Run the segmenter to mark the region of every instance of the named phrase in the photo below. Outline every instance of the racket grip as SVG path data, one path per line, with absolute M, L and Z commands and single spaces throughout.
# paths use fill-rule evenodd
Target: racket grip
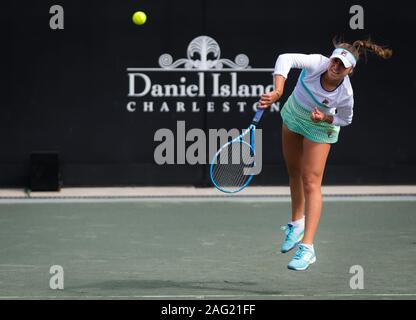
M 252 121 L 252 124 L 257 125 L 259 122 L 262 116 L 265 109 L 258 109 Z

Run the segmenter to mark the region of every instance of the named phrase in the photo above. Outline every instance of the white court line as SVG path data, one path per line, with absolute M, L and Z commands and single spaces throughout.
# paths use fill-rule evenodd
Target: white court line
M 186 298 L 195 299 L 225 298 L 242 299 L 247 298 L 251 299 L 256 298 L 296 298 L 312 298 L 316 297 L 327 298 L 336 297 L 340 298 L 345 297 L 416 297 L 416 293 L 361 293 L 356 293 L 352 294 L 313 294 L 309 295 L 301 294 L 275 294 L 253 295 L 176 295 L 119 295 L 101 296 L 97 295 L 85 296 L 80 295 L 68 296 L 0 296 L 0 299 L 124 299 L 128 298 L 133 299 L 181 299 L 179 298 L 188 299 Z
M 173 203 L 196 202 L 265 202 L 286 203 L 291 201 L 290 196 L 246 196 L 200 197 L 181 197 L 177 196 L 171 197 L 157 197 L 61 197 L 47 197 L 43 198 L 39 197 L 35 198 L 0 198 L 0 204 L 15 204 L 70 203 L 107 203 L 130 202 L 164 202 Z M 410 195 L 372 196 L 366 196 L 347 195 L 343 196 L 323 196 L 323 201 L 328 202 L 391 202 L 416 201 L 416 195 Z

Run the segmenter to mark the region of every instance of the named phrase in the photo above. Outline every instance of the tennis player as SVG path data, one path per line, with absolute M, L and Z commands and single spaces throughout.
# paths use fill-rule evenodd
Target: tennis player
M 353 91 L 349 76 L 353 71 L 360 56 L 368 51 L 386 59 L 392 55 L 392 51 L 381 47 L 369 41 L 355 41 L 352 45 L 348 43 L 341 43 L 334 41 L 335 49 L 329 58 L 319 54 L 283 54 L 279 55 L 275 65 L 274 74 L 274 86 L 275 90 L 262 95 L 260 101 L 260 108 L 267 108 L 273 103 L 279 100 L 283 93 L 284 84 L 289 72 L 293 68 L 302 69 L 295 88 L 280 112 L 283 121 L 282 128 L 282 141 L 283 153 L 288 173 L 291 194 L 292 220 L 285 227 L 285 238 L 280 251 L 285 253 L 298 246 L 298 250 L 288 265 L 289 270 L 305 270 L 316 261 L 315 249 L 313 244 L 320 218 L 322 206 L 321 185 L 327 158 L 332 144 L 337 143 L 340 127 L 351 124 L 353 117 Z

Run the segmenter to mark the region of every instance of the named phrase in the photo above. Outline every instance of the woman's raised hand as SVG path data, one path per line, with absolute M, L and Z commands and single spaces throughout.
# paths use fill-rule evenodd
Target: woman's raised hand
M 270 105 L 278 101 L 280 97 L 280 95 L 278 91 L 276 90 L 274 91 L 267 92 L 261 95 L 260 101 L 260 105 L 259 107 L 264 109 L 270 107 Z

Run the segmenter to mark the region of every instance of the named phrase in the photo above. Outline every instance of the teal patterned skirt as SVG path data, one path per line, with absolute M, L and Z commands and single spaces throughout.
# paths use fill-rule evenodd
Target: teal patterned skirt
M 311 119 L 311 112 L 301 106 L 296 100 L 292 94 L 286 102 L 280 112 L 283 122 L 290 130 L 297 133 L 314 142 L 321 143 L 327 143 L 331 144 L 337 142 L 340 129 L 341 127 L 324 122 L 313 122 Z

